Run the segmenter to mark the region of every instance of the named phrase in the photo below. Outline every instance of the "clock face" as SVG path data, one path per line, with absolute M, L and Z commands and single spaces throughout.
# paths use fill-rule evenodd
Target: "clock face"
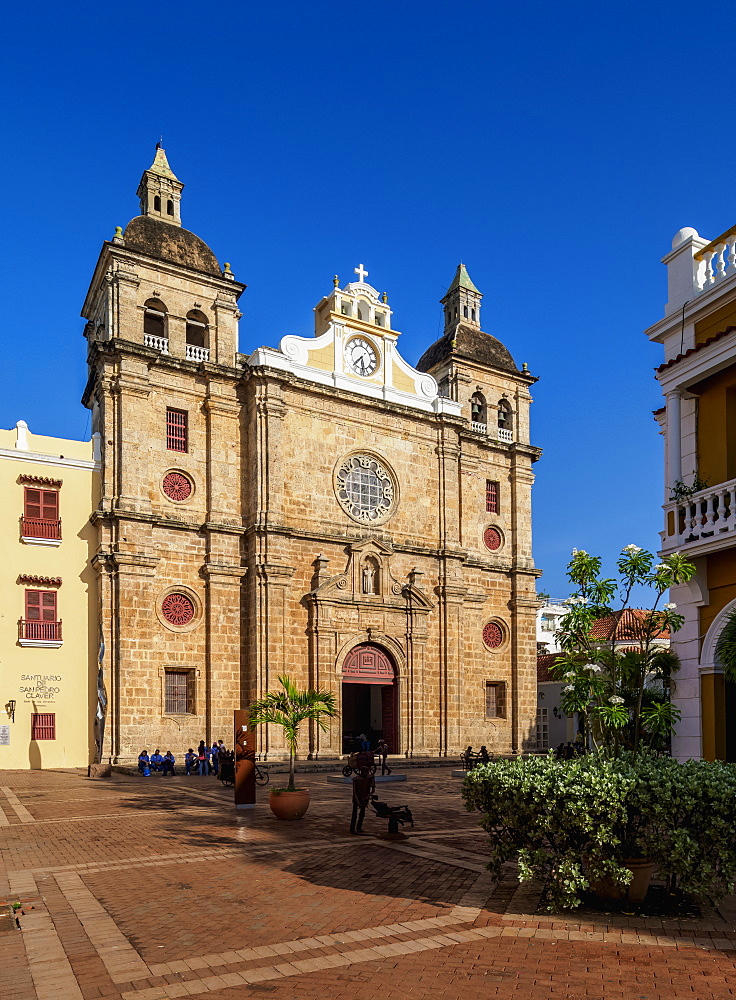
M 345 345 L 345 357 L 348 367 L 355 373 L 361 376 L 370 376 L 375 372 L 378 366 L 378 357 L 375 349 L 369 341 L 359 337 L 354 337 Z

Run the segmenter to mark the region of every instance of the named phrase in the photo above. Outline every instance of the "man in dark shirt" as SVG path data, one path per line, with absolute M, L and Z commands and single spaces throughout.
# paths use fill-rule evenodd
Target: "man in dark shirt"
M 350 834 L 361 834 L 366 808 L 375 789 L 375 780 L 368 767 L 362 767 L 352 778 L 352 810 Z

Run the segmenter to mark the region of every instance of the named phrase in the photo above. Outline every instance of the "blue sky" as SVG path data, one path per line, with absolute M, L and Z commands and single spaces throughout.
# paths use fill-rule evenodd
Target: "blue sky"
M 736 10 L 720 4 L 708 12 L 678 0 L 601 3 L 544 0 L 499 2 L 245 3 L 210 7 L 184 0 L 176 5 L 73 3 L 63 6 L 43 1 L 4 14 L 2 185 L 4 222 L 0 261 L 3 325 L 0 426 L 10 427 L 22 416 L 34 431 L 78 438 L 88 433 L 87 412 L 78 403 L 86 379 L 80 310 L 102 240 L 137 213 L 136 186 L 161 134 L 174 172 L 185 182 L 182 218 L 249 287 L 242 297 L 241 350 L 277 343 L 284 333 L 311 334 L 313 308 L 338 273 L 344 283 L 362 261 L 376 287 L 388 293 L 402 352 L 412 364 L 441 331 L 440 300 L 461 257 L 484 295 L 483 324 L 541 379 L 534 389 L 533 441 L 544 449 L 534 491 L 535 559 L 545 571 L 539 589 L 566 594 L 564 567 L 573 546 L 601 554 L 609 565 L 629 541 L 655 549 L 661 520 L 661 442 L 650 414 L 661 402 L 652 371 L 661 355 L 641 331 L 662 316 L 667 291 L 663 257 L 676 230 L 689 224 L 711 239 L 736 221 L 730 174 L 734 160 L 729 88 Z

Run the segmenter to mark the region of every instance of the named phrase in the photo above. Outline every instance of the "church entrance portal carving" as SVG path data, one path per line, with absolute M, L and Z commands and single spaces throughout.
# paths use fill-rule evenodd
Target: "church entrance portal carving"
M 342 705 L 343 750 L 347 754 L 360 748 L 355 738 L 364 733 L 369 738 L 373 749 L 380 738 L 385 739 L 392 753 L 398 753 L 398 686 L 396 669 L 392 659 L 384 649 L 371 644 L 362 644 L 350 650 L 343 664 Z

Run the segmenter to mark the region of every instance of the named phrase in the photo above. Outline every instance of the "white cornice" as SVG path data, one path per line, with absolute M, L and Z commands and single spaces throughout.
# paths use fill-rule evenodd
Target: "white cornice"
M 656 375 L 664 393 L 677 389 L 683 389 L 731 365 L 736 363 L 736 333 L 726 336 L 705 347 L 696 350 L 688 357 L 683 358 Z
M 87 460 L 66 458 L 28 451 L 22 451 L 6 449 L 0 449 L 0 459 L 9 459 L 29 463 L 49 465 L 71 469 L 100 470 L 100 463 L 92 460 Z
M 736 297 L 736 271 L 734 273 L 698 293 L 684 305 L 684 318 L 685 324 L 697 322 L 715 309 L 724 305 L 727 301 Z M 683 308 L 680 307 L 646 329 L 644 333 L 652 341 L 662 343 L 668 335 L 674 332 L 679 336 L 683 321 Z M 723 297 L 724 302 L 717 301 Z

